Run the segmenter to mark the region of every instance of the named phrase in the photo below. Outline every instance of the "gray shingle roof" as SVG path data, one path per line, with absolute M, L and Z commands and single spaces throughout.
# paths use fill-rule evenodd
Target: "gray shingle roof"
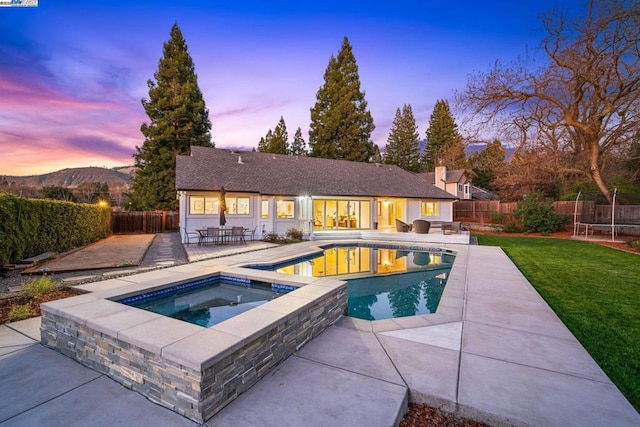
M 235 152 L 223 149 L 191 146 L 191 156 L 176 156 L 176 190 L 181 191 L 218 191 L 223 185 L 227 192 L 248 192 L 266 195 L 277 195 L 298 196 L 302 195 L 325 196 L 350 196 L 455 199 L 457 198 L 431 184 L 425 182 L 424 178 L 395 166 L 308 157 L 302 157 L 253 152 Z
M 464 169 L 458 169 L 454 170 L 447 170 L 446 176 L 446 183 L 456 183 L 460 181 L 463 176 L 466 172 Z M 428 183 L 435 184 L 435 172 L 425 172 L 420 174 Z M 468 178 L 464 181 L 468 183 Z

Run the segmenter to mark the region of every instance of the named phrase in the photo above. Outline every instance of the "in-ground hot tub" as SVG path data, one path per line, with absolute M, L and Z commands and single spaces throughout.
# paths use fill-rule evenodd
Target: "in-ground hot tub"
M 205 277 L 193 277 L 188 280 L 178 280 L 162 270 L 103 282 L 103 290 L 42 305 L 42 343 L 116 380 L 153 401 L 198 422 L 204 422 L 263 377 L 274 367 L 338 319 L 346 310 L 346 283 L 328 278 L 307 278 L 241 268 L 216 267 Z M 266 282 L 276 287 L 290 288 L 290 292 L 207 328 L 116 302 L 151 292 L 160 292 L 171 286 L 181 286 L 194 279 L 213 279 Z

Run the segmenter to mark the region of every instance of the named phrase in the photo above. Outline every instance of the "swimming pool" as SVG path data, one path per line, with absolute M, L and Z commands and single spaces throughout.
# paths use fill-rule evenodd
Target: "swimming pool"
M 440 249 L 433 249 L 428 251 L 390 246 L 338 246 L 334 245 L 325 247 L 323 252 L 274 264 L 252 265 L 248 267 L 311 277 L 331 277 L 347 281 L 348 285 L 348 316 L 366 320 L 378 320 L 435 313 L 437 308 L 455 257 L 453 253 Z
M 117 302 L 205 327 L 210 327 L 259 306 L 297 288 L 256 281 L 225 277 L 214 276 L 122 299 Z

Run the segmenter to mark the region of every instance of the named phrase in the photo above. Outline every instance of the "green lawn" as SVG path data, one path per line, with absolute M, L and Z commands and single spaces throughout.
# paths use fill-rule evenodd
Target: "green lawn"
M 557 314 L 636 409 L 640 411 L 640 256 L 619 251 L 587 242 L 550 238 L 519 237 L 495 235 L 477 235 L 479 245 L 500 246 Z

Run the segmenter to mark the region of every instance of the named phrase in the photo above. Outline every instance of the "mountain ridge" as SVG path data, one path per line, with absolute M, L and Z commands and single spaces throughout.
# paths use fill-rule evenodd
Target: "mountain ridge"
M 114 168 L 92 167 L 65 168 L 61 170 L 39 175 L 16 176 L 10 175 L 0 175 L 0 180 L 5 180 L 10 184 L 17 184 L 37 188 L 52 186 L 56 186 L 68 188 L 76 188 L 86 182 L 94 182 L 105 183 L 112 187 L 128 187 L 131 183 L 131 179 L 136 169 L 132 166 L 126 166 Z

